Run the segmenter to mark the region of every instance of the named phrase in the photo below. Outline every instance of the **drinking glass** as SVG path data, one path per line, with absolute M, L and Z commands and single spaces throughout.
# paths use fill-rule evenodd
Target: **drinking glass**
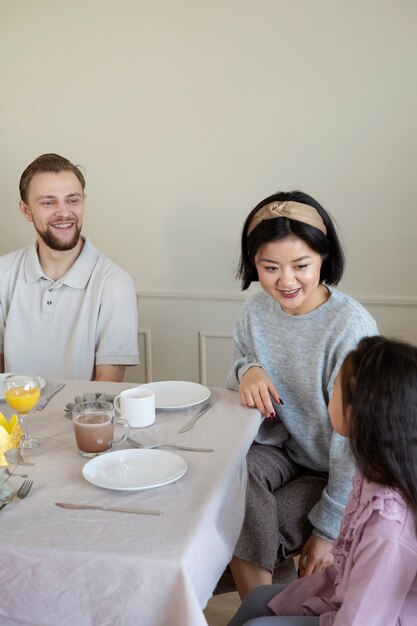
M 40 395 L 40 384 L 38 378 L 32 375 L 20 374 L 9 374 L 4 381 L 4 397 L 9 406 L 18 412 L 18 419 L 24 433 L 19 444 L 19 448 L 32 448 L 36 447 L 40 444 L 40 440 L 30 436 L 27 431 L 26 418 L 28 414 L 38 402 Z

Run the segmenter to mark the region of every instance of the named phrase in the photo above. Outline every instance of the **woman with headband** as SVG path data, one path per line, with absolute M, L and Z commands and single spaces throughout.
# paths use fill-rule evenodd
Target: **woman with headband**
M 244 291 L 254 281 L 259 281 L 263 290 L 246 300 L 234 331 L 235 358 L 225 385 L 240 392 L 243 405 L 257 408 L 265 418 L 247 455 L 248 475 L 246 516 L 230 567 L 242 600 L 255 586 L 272 583 L 272 572 L 279 563 L 300 553 L 299 576 L 307 576 L 322 569 L 332 561 L 330 549 L 337 535 L 351 485 L 354 465 L 347 440 L 333 431 L 327 409 L 335 378 L 344 359 L 362 337 L 377 334 L 376 323 L 367 311 L 355 300 L 335 289 L 343 274 L 344 256 L 332 219 L 319 203 L 310 196 L 299 191 L 288 193 L 280 192 L 260 202 L 248 216 L 243 228 L 238 274 Z

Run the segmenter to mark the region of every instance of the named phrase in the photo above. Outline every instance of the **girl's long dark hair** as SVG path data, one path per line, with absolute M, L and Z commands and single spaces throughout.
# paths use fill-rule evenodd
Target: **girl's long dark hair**
M 377 336 L 362 339 L 359 343 L 357 349 L 348 354 L 341 369 L 341 378 L 344 413 L 350 412 L 348 427 L 351 446 L 359 468 L 368 480 L 397 488 L 408 502 L 413 511 L 417 524 L 417 347 L 403 342 Z

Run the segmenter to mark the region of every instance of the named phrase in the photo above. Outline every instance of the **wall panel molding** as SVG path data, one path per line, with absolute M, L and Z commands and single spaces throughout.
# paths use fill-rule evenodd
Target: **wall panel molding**
M 199 382 L 206 386 L 211 384 L 208 378 L 208 366 L 209 368 L 207 349 L 207 342 L 211 339 L 224 339 L 228 341 L 228 342 L 232 342 L 232 334 L 224 332 L 199 331 L 198 335 L 199 337 Z
M 218 292 L 201 291 L 203 292 L 188 291 L 140 290 L 141 298 L 154 299 L 208 301 L 243 302 L 254 292 L 248 293 L 236 292 L 232 291 Z M 417 307 L 417 296 L 375 295 L 353 295 L 351 296 L 365 306 L 390 307 L 403 307 L 410 308 Z
M 154 380 L 186 380 L 198 382 L 207 386 L 222 386 L 233 359 L 233 329 L 243 303 L 255 290 L 250 290 L 250 294 L 233 291 L 224 292 L 200 291 L 141 290 L 139 305 L 139 322 L 140 326 L 138 339 L 141 353 L 141 365 L 128 372 L 127 376 L 131 382 L 150 382 Z M 417 297 L 412 296 L 370 295 L 355 296 L 369 311 L 376 321 L 381 334 L 412 342 L 417 345 Z
M 151 333 L 151 329 L 138 329 L 138 337 L 143 337 L 144 354 L 140 356 L 142 362 L 144 366 L 145 382 L 152 382 L 152 348 Z

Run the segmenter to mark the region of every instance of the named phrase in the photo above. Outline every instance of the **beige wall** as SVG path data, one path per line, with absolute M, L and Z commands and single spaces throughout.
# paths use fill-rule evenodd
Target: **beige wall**
M 412 0 L 220 0 L 74 0 L 67 2 L 56 0 L 0 0 L 0 70 L 2 78 L 0 105 L 0 196 L 2 216 L 0 254 L 32 242 L 33 232 L 17 211 L 19 174 L 33 158 L 44 152 L 56 151 L 85 166 L 87 181 L 87 207 L 85 231 L 101 250 L 130 272 L 142 294 L 140 309 L 141 340 L 149 342 L 148 375 L 157 378 L 180 376 L 201 379 L 201 332 L 228 335 L 241 302 L 233 275 L 242 220 L 257 201 L 279 189 L 301 188 L 315 196 L 336 216 L 349 261 L 341 288 L 368 304 L 384 331 L 417 341 L 416 218 L 417 108 L 417 4 Z M 212 346 L 222 341 L 213 337 L 202 351 L 224 362 L 230 348 Z M 181 348 L 182 364 L 178 361 L 179 343 L 161 339 L 169 330 L 194 352 L 192 358 Z M 216 379 L 212 364 L 207 367 L 209 382 Z M 200 311 L 209 305 L 211 314 L 208 320 Z

